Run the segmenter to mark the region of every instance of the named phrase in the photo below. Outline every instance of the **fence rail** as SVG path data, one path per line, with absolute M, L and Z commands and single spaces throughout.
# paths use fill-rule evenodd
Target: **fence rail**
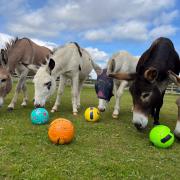
M 168 94 L 180 94 L 180 87 L 179 87 L 173 83 L 172 83 L 167 87 L 166 92 Z M 94 86 L 94 85 L 96 81 L 95 79 L 87 79 L 84 84 L 84 86 Z M 28 82 L 32 82 L 33 76 L 27 76 L 27 78 Z M 66 84 L 69 85 L 71 84 L 71 80 L 69 80 L 71 79 L 67 80 Z M 13 79 L 16 80 L 17 80 L 18 76 L 17 78 L 17 75 L 13 75 Z M 59 79 L 56 80 L 59 81 Z

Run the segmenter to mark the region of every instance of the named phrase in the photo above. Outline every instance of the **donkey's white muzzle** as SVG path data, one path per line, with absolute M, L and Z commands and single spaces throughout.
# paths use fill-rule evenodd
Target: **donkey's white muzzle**
M 134 111 L 133 114 L 133 120 L 132 121 L 134 125 L 135 125 L 137 129 L 143 129 L 147 126 L 148 122 L 148 119 L 144 114 L 137 112 Z

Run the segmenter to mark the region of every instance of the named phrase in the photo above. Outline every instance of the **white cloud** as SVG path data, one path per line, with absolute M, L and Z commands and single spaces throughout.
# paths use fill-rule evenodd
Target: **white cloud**
M 178 10 L 175 10 L 171 12 L 163 12 L 158 16 L 154 19 L 154 23 L 156 26 L 159 25 L 164 24 L 168 24 L 172 22 L 173 20 L 179 16 L 179 14 Z
M 146 28 L 146 24 L 142 22 L 134 21 L 130 21 L 125 23 L 116 25 L 106 29 L 101 29 L 89 31 L 86 34 L 85 32 L 84 38 L 90 40 L 99 40 L 106 41 L 123 39 L 127 39 L 141 41 L 147 40 L 148 36 L 147 30 Z
M 88 47 L 84 48 L 89 52 L 92 57 L 92 59 L 96 62 L 101 64 L 102 65 L 103 65 L 108 61 L 109 57 L 109 55 L 107 53 L 96 48 Z
M 154 38 L 154 39 L 161 36 L 169 36 L 175 34 L 177 30 L 178 29 L 170 25 L 164 25 L 156 27 L 150 31 L 150 34 L 149 32 L 150 37 Z
M 52 42 L 39 40 L 39 39 L 32 38 L 32 42 L 33 41 L 39 45 L 41 46 L 45 46 L 52 50 L 58 46 L 57 44 Z
M 15 0 L 8 3 L 4 0 L 2 0 L 0 4 L 1 15 L 8 18 L 7 29 L 8 31 L 17 35 L 25 35 L 37 37 L 53 37 L 51 36 L 59 37 L 59 34 L 70 34 L 81 35 L 89 40 L 94 40 L 109 41 L 119 39 L 144 41 L 151 36 L 149 34 L 152 29 L 160 25 L 162 26 L 167 24 L 172 26 L 172 21 L 179 15 L 179 11 L 175 9 L 175 0 L 160 0 L 156 1 L 152 0 L 120 0 L 122 1 L 116 0 L 107 1 L 101 0 L 94 1 L 86 0 L 77 0 L 79 1 L 72 0 L 68 1 L 62 0 L 50 0 L 42 7 L 35 10 L 30 8 L 27 1 L 19 0 Z
M 94 40 L 98 40 L 109 41 L 110 39 L 108 35 L 107 29 L 106 31 L 103 29 L 99 29 L 97 30 L 90 30 L 86 32 L 85 31 L 84 38 L 86 39 L 94 41 Z
M 107 53 L 96 48 L 90 47 L 86 47 L 85 49 L 89 52 L 94 62 L 98 64 L 101 68 L 105 68 L 108 60 L 109 60 L 109 54 L 107 54 Z M 94 70 L 90 73 L 90 76 L 94 79 L 96 79 L 97 76 Z
M 1 33 L 0 34 L 0 48 L 4 48 L 6 42 L 10 41 L 13 37 L 7 34 Z

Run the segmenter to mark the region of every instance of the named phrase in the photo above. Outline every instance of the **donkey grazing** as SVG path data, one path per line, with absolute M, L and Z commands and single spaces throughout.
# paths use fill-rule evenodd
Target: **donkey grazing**
M 118 117 L 120 110 L 120 99 L 123 93 L 124 89 L 128 84 L 128 81 L 124 80 L 122 80 L 122 81 L 110 78 L 107 74 L 112 73 L 126 72 L 127 73 L 134 73 L 136 69 L 136 67 L 138 60 L 126 51 L 120 51 L 112 56 L 108 62 L 107 67 L 107 69 L 101 69 L 100 67 L 93 63 L 93 66 L 97 75 L 97 80 L 95 86 L 96 93 L 99 99 L 99 103 L 98 108 L 101 111 L 105 111 L 107 101 L 108 102 L 109 102 L 113 94 L 113 87 L 114 85 L 115 99 L 115 104 L 113 114 L 112 113 L 113 118 L 118 118 Z
M 16 102 L 17 102 L 18 95 L 22 89 L 24 96 L 23 101 L 21 105 L 26 107 L 28 98 L 25 81 L 26 83 L 26 78 L 30 70 L 36 71 L 39 66 L 46 63 L 46 59 L 51 53 L 51 51 L 47 48 L 36 44 L 28 38 L 24 38 L 20 39 L 17 38 L 11 41 L 12 42 L 7 43 L 5 49 L 1 49 L 1 64 L 6 67 L 8 72 L 10 72 L 12 75 L 15 71 L 19 77 L 18 83 L 17 84 L 15 93 L 13 98 L 8 106 L 8 110 L 13 110 Z
M 168 71 L 170 70 L 176 74 L 179 74 L 180 70 L 180 62 L 179 57 L 175 49 L 173 44 L 170 39 L 161 37 L 154 41 L 148 50 L 145 51 L 138 62 L 136 69 L 136 73 L 128 73 L 110 74 L 110 77 L 112 77 L 123 80 L 133 80 L 131 87 L 130 85 L 130 90 L 133 100 L 134 107 L 133 112 L 133 122 L 138 129 L 142 129 L 146 127 L 148 122 L 148 115 L 151 114 L 154 118 L 154 125 L 159 124 L 159 113 L 163 103 L 163 98 L 167 87 L 170 82 Z M 177 131 L 180 132 L 180 126 L 178 126 Z
M 174 133 L 176 136 L 177 137 L 180 139 L 180 96 L 176 101 L 176 102 L 178 109 L 178 114 L 176 126 L 174 132 Z M 176 74 L 171 71 L 168 71 L 169 76 L 172 81 L 177 85 L 180 87 L 180 77 L 176 75 Z
M 4 99 L 9 92 L 11 91 L 12 87 L 12 83 L 10 73 L 5 69 L 7 68 L 4 68 L 1 64 L 0 67 L 0 107 L 3 105 Z
M 80 48 L 78 44 L 76 43 L 69 43 L 59 48 L 58 48 L 51 57 L 50 56 L 49 62 L 47 65 L 41 66 L 34 77 L 35 91 L 35 100 L 34 105 L 37 107 L 41 106 L 45 106 L 46 101 L 49 96 L 55 91 L 56 87 L 56 80 L 59 75 L 60 77 L 60 81 L 57 94 L 56 100 L 51 112 L 54 112 L 58 110 L 58 107 L 60 103 L 60 98 L 63 93 L 65 85 L 65 83 L 67 79 L 71 79 L 72 81 L 72 101 L 73 115 L 77 115 L 78 110 L 77 110 L 80 105 L 80 93 L 82 86 L 92 69 L 92 60 L 88 52 L 84 49 Z

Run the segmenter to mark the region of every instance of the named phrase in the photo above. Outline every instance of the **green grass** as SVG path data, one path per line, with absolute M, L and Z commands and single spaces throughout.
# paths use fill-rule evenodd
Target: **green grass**
M 148 128 L 142 132 L 138 132 L 131 122 L 132 117 L 131 108 L 132 103 L 131 98 L 128 92 L 123 95 L 119 119 L 115 120 L 111 116 L 115 99 L 113 98 L 106 112 L 101 115 L 101 120 L 96 123 L 92 123 L 84 121 L 84 110 L 89 106 L 97 106 L 97 100 L 94 89 L 90 88 L 84 88 L 81 97 L 81 102 L 82 106 L 78 116 L 74 117 L 72 114 L 72 110 L 70 96 L 70 88 L 66 88 L 62 100 L 60 111 L 54 114 L 49 113 L 51 121 L 58 117 L 63 117 L 72 121 L 75 127 L 76 131 L 75 139 L 69 145 L 55 145 L 50 142 L 47 135 L 48 125 L 32 125 L 30 119 L 30 114 L 33 108 L 32 97 L 33 99 L 33 86 L 29 83 L 30 103 L 25 109 L 20 107 L 22 96 L 20 97 L 15 110 L 9 114 L 6 109 L 8 104 L 13 94 L 13 91 L 6 99 L 6 104 L 0 111 L 0 179 L 47 179 L 51 180 L 56 179 L 127 179 L 179 179 L 180 175 L 180 143 L 176 140 L 173 146 L 168 149 L 159 149 L 151 145 L 148 138 L 149 131 L 152 127 L 152 120 L 148 123 Z M 177 108 L 175 102 L 177 96 L 173 95 L 165 95 L 164 104 L 160 116 L 160 122 L 168 126 L 173 130 L 175 126 L 177 114 Z M 53 96 L 48 102 L 46 107 L 49 112 L 56 97 Z

